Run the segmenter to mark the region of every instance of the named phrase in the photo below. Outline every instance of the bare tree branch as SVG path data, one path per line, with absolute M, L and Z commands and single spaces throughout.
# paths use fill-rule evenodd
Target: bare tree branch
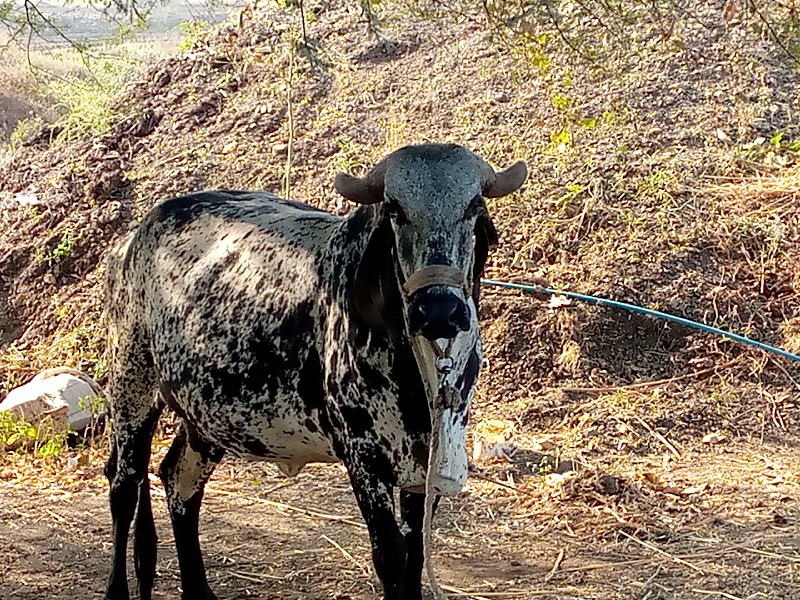
M 758 6 L 756 0 L 750 0 L 746 3 L 753 12 L 754 12 L 765 27 L 770 37 L 775 44 L 789 56 L 792 61 L 800 65 L 800 60 L 783 41 L 781 36 L 777 33 L 773 25 L 765 16 Z

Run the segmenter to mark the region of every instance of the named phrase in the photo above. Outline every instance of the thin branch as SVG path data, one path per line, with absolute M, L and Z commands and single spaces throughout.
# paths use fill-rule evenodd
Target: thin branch
M 264 505 L 279 509 L 287 510 L 299 513 L 307 517 L 338 522 L 354 526 L 360 528 L 366 528 L 366 524 L 362 522 L 357 521 L 353 518 L 341 515 L 337 515 L 318 511 L 285 503 L 269 500 L 253 496 L 249 496 L 227 490 L 213 486 L 209 486 L 205 489 L 212 495 L 217 494 Z
M 703 569 L 677 556 L 660 549 L 652 544 L 627 533 L 623 530 L 618 531 L 625 537 L 656 553 L 665 557 L 672 561 L 683 565 L 704 576 L 706 573 Z
M 592 61 L 594 60 L 587 54 L 579 49 L 567 36 L 558 22 L 557 15 L 553 12 L 553 8 L 550 2 L 548 1 L 545 3 L 549 17 L 560 37 L 571 50 L 585 59 Z
M 306 24 L 304 4 L 304 0 L 300 0 L 299 4 L 301 20 L 301 26 L 302 30 L 303 42 L 306 47 L 308 46 L 308 41 L 306 28 Z
M 527 496 L 538 497 L 536 494 L 528 490 L 516 487 L 485 475 L 478 470 L 474 470 L 469 473 L 477 478 L 493 484 Z
M 29 67 L 33 70 L 42 71 L 39 68 L 34 66 L 30 58 L 32 35 L 34 33 L 43 40 L 48 41 L 36 30 L 34 21 L 31 15 L 31 11 L 50 29 L 60 38 L 64 40 L 72 49 L 76 51 L 87 72 L 96 85 L 102 87 L 102 85 L 93 72 L 89 60 L 92 56 L 87 51 L 86 47 L 79 44 L 65 34 L 62 29 L 45 16 L 31 0 L 24 0 L 25 11 L 30 33 L 27 46 L 27 60 Z
M 293 156 L 294 130 L 293 91 L 293 83 L 294 59 L 295 49 L 294 42 L 292 42 L 289 49 L 289 59 L 287 85 L 287 106 L 288 132 L 287 155 L 284 178 L 285 182 L 284 197 L 291 200 L 291 172 Z
M 643 389 L 662 386 L 698 377 L 734 366 L 741 361 L 737 359 L 720 365 L 716 365 L 699 371 L 670 378 L 619 386 L 599 387 L 561 387 L 556 389 L 559 391 L 573 393 L 592 393 L 596 394 L 611 393 L 622 391 Z
M 16 43 L 18 37 L 23 37 L 28 27 L 26 23 L 21 23 L 12 31 L 11 23 L 5 22 L 2 24 L 6 25 L 6 28 L 9 33 L 8 42 L 0 47 L 0 50 L 8 50 L 12 45 Z
M 640 416 L 635 416 L 635 419 L 652 435 L 660 442 L 678 458 L 682 456 L 679 450 L 671 443 L 661 434 L 656 431 L 645 421 Z
M 545 577 L 543 581 L 549 581 L 558 571 L 560 567 L 564 557 L 565 553 L 563 548 L 560 549 L 556 559 L 551 569 Z
M 788 47 L 782 42 L 780 37 L 770 22 L 759 9 L 755 0 L 751 0 L 747 3 L 762 22 L 766 28 L 773 42 L 789 56 L 792 61 L 800 65 L 800 58 L 794 55 Z

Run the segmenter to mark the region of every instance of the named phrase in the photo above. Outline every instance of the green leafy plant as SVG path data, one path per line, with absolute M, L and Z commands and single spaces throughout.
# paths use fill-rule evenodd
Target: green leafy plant
M 50 265 L 58 264 L 70 256 L 73 250 L 75 238 L 68 232 L 64 232 L 57 245 L 49 252 L 38 250 L 34 259 L 37 263 L 45 262 Z
M 23 421 L 16 418 L 12 413 L 5 411 L 0 411 L 0 447 L 13 448 L 24 446 L 36 439 L 37 431 L 35 427 Z
M 82 446 L 94 446 L 99 433 L 102 433 L 102 428 L 104 421 L 104 416 L 108 407 L 107 401 L 104 397 L 95 395 L 89 395 L 79 399 L 78 406 L 83 410 L 89 409 L 92 414 L 92 420 L 84 432 Z
M 63 128 L 57 139 L 64 141 L 75 139 L 83 135 L 103 132 L 108 129 L 114 114 L 112 105 L 114 97 L 136 70 L 133 64 L 124 60 L 106 57 L 94 58 L 89 55 L 84 61 L 86 68 L 84 72 L 71 73 L 61 77 L 51 77 L 44 83 L 45 95 L 50 98 L 61 116 L 56 124 Z
M 800 140 L 787 140 L 785 132 L 780 131 L 772 136 L 769 141 L 771 146 L 776 150 L 787 150 L 793 152 L 800 152 Z
M 336 158 L 338 169 L 348 172 L 352 172 L 364 167 L 363 150 L 358 144 L 343 136 L 338 136 L 335 141 L 340 151 Z
M 550 138 L 553 149 L 558 152 L 566 152 L 571 146 L 573 138 L 573 134 L 571 130 L 565 127 L 557 131 L 552 133 Z
M 54 249 L 51 254 L 52 262 L 59 262 L 71 254 L 73 247 L 73 240 L 68 232 L 64 233 L 58 245 Z
M 586 189 L 583 185 L 576 183 L 571 183 L 566 186 L 566 192 L 559 197 L 555 203 L 560 214 L 568 216 L 573 216 L 579 210 L 577 207 L 582 204 L 580 199 L 585 195 Z
M 659 204 L 664 208 L 672 208 L 675 202 L 675 195 L 678 184 L 678 175 L 672 171 L 664 169 L 657 169 L 640 180 L 638 184 L 638 195 L 643 200 L 650 200 Z
M 107 400 L 101 396 L 91 395 L 89 396 L 85 396 L 79 399 L 78 406 L 82 411 L 88 409 L 95 415 L 101 414 L 107 409 Z
M 12 413 L 5 411 L 0 411 L 0 448 L 24 451 L 32 451 L 34 455 L 40 458 L 48 458 L 59 455 L 63 452 L 69 431 L 58 428 L 54 424 L 52 418 L 46 417 L 35 426 L 15 417 Z
M 13 149 L 20 147 L 23 143 L 37 132 L 42 130 L 45 125 L 44 120 L 38 117 L 33 117 L 19 120 L 14 129 L 9 136 L 8 145 Z
M 48 458 L 60 455 L 64 451 L 67 432 L 63 432 L 61 433 L 43 436 L 43 439 L 39 440 L 36 445 L 34 451 L 35 455 L 40 458 Z
M 566 112 L 570 109 L 571 103 L 570 98 L 562 95 L 557 94 L 553 96 L 552 95 L 551 100 L 554 106 L 559 109 Z

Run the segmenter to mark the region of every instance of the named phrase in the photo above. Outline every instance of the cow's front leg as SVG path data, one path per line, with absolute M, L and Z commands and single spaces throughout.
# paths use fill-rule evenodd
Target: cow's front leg
M 400 503 L 402 523 L 401 530 L 406 541 L 407 557 L 403 582 L 403 587 L 405 594 L 405 600 L 420 600 L 422 596 L 422 586 L 421 581 L 424 559 L 423 525 L 426 499 L 426 495 L 400 490 Z M 437 495 L 434 499 L 432 508 L 434 513 L 441 497 Z
M 376 459 L 376 454 L 372 452 L 360 452 L 348 462 L 348 470 L 354 493 L 370 534 L 373 561 L 376 572 L 383 586 L 385 600 L 405 600 L 407 596 L 403 587 L 407 555 L 406 542 L 394 517 L 393 488 L 388 482 L 390 474 L 387 470 L 387 462 Z

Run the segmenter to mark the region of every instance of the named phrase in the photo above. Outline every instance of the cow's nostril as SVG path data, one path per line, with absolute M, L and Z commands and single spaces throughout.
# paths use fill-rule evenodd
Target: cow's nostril
M 455 310 L 451 313 L 450 320 L 451 324 L 455 326 L 460 331 L 469 331 L 470 322 L 468 310 L 466 304 L 458 300 Z
M 418 302 L 412 301 L 409 317 L 409 327 L 413 335 L 420 332 L 427 322 L 425 314 L 420 303 Z
M 451 292 L 438 293 L 425 289 L 415 294 L 411 303 L 409 319 L 409 324 L 412 334 L 420 334 L 431 340 L 443 338 L 448 339 L 454 338 L 459 332 L 468 330 L 470 325 L 469 313 L 466 304 Z

